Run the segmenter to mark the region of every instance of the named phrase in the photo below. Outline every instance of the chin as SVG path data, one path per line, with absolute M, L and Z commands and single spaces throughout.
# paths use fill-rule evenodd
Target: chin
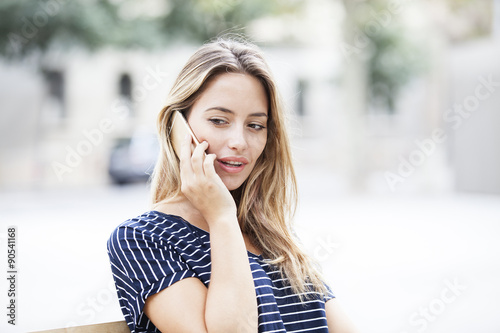
M 239 188 L 240 188 L 243 183 L 240 183 L 236 184 L 233 183 L 229 184 L 225 184 L 227 188 L 229 191 L 233 191 Z
M 241 187 L 241 186 L 244 182 L 244 180 L 228 179 L 222 179 L 223 182 L 226 187 L 229 191 L 232 191 L 237 189 Z

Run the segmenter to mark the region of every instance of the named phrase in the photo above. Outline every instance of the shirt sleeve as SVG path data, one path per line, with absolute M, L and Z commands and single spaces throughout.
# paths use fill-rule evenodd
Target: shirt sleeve
M 326 302 L 334 298 L 335 298 L 335 296 L 332 291 L 328 284 L 325 283 L 325 286 L 327 290 L 327 292 L 324 296 L 324 302 Z
M 143 308 L 146 300 L 149 296 L 157 293 L 171 285 L 185 278 L 194 277 L 195 273 L 191 270 L 171 244 L 154 238 L 151 234 L 130 226 L 122 226 L 115 229 L 108 241 L 108 251 L 113 275 L 121 308 L 129 327 L 133 331 L 131 325 L 138 326 L 149 321 L 143 312 Z

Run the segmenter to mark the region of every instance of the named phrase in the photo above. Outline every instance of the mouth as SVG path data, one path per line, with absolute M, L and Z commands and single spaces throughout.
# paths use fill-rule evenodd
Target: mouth
M 216 161 L 219 163 L 220 169 L 228 173 L 237 173 L 243 170 L 248 163 L 247 159 L 235 157 L 237 158 L 223 158 Z
M 228 167 L 239 167 L 243 165 L 243 163 L 242 162 L 230 161 L 220 161 L 220 163 Z

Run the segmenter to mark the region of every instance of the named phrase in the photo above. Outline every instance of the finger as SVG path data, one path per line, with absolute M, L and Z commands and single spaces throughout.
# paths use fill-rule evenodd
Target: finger
M 216 155 L 214 154 L 207 154 L 204 161 L 204 170 L 205 174 L 209 177 L 218 177 L 218 176 L 215 170 L 214 163 L 216 159 Z
M 191 158 L 191 162 L 193 170 L 195 174 L 204 174 L 203 165 L 204 160 L 206 155 L 205 156 L 205 151 L 208 147 L 208 142 L 204 141 L 198 145 L 194 150 Z
M 181 178 L 183 173 L 185 174 L 188 171 L 192 171 L 191 162 L 192 149 L 191 147 L 192 139 L 190 135 L 186 135 L 184 139 L 181 144 L 180 160 Z

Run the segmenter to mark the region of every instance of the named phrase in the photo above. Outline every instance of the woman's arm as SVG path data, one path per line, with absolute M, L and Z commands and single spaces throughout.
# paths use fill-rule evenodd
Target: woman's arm
M 182 192 L 201 213 L 209 226 L 211 253 L 211 276 L 208 291 L 198 279 L 189 278 L 178 282 L 146 300 L 145 312 L 153 323 L 163 332 L 215 332 L 219 333 L 228 332 L 235 333 L 238 326 L 241 333 L 257 332 L 257 304 L 254 284 L 244 241 L 236 216 L 236 206 L 231 195 L 214 169 L 215 155 L 205 155 L 204 152 L 208 146 L 207 142 L 200 143 L 191 156 L 189 140 L 183 143 L 181 163 Z M 243 328 L 241 322 L 248 323 Z
M 357 333 L 359 332 L 354 325 L 349 319 L 340 306 L 335 297 L 325 303 L 327 321 L 328 325 L 328 329 L 330 333 Z
M 171 332 L 180 333 L 206 333 L 207 331 L 204 318 L 207 289 L 199 279 L 195 278 L 186 278 L 175 283 L 162 291 L 147 298 L 144 308 L 144 311 L 148 317 L 160 331 L 167 333 Z
M 221 220 L 217 223 L 213 223 L 210 227 L 211 256 L 212 260 L 211 279 L 207 296 L 205 318 L 208 332 L 227 332 L 236 333 L 236 327 L 241 328 L 241 323 L 249 323 L 241 333 L 252 332 L 257 332 L 257 304 L 255 288 L 245 245 L 235 214 L 234 221 L 228 220 Z

